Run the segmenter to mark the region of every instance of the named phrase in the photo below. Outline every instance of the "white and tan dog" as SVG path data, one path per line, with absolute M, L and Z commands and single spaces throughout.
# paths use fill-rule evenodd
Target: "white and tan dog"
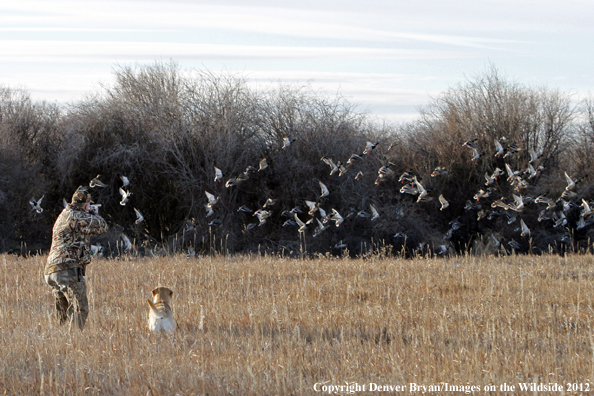
M 175 323 L 173 316 L 171 305 L 171 300 L 173 293 L 168 287 L 157 287 L 152 292 L 152 300 L 146 299 L 150 307 L 148 325 L 149 323 L 149 328 L 152 332 L 156 333 L 160 331 L 169 332 L 173 332 L 175 328 Z

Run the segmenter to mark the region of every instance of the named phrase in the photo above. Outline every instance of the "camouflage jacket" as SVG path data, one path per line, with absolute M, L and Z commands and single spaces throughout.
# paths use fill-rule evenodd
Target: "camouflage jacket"
M 90 240 L 91 234 L 102 234 L 107 232 L 108 228 L 106 221 L 100 216 L 91 214 L 78 208 L 72 204 L 68 204 L 58 217 L 54 225 L 53 230 L 52 243 L 47 263 L 44 271 L 44 275 L 49 275 L 57 271 L 72 268 L 83 267 L 91 262 L 90 247 Z

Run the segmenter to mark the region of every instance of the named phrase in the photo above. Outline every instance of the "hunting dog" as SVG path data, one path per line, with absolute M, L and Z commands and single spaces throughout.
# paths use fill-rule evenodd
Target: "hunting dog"
M 160 331 L 169 332 L 174 332 L 175 326 L 171 305 L 171 300 L 173 293 L 168 287 L 157 287 L 152 292 L 152 299 L 147 299 L 150 308 L 149 313 L 149 328 L 152 332 L 156 333 Z

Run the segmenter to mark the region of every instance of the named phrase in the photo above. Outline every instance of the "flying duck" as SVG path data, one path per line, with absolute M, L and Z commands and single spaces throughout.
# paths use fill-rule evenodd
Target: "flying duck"
M 32 207 L 32 210 L 34 210 L 38 213 L 42 213 L 43 212 L 43 208 L 41 207 L 41 203 L 44 197 L 44 194 L 39 200 L 35 200 L 35 198 L 31 198 L 31 199 L 29 202 Z
M 138 209 L 134 208 L 135 213 L 137 217 L 135 224 L 139 224 L 144 220 L 144 216 L 142 214 Z
M 121 202 L 120 200 L 120 205 L 125 206 L 129 199 L 132 194 L 132 192 L 124 190 L 124 189 L 120 187 L 119 190 L 120 193 L 122 197 Z
M 99 180 L 99 179 L 101 176 L 99 173 L 97 176 L 90 181 L 89 186 L 92 188 L 97 187 L 101 187 L 103 188 L 108 186 Z

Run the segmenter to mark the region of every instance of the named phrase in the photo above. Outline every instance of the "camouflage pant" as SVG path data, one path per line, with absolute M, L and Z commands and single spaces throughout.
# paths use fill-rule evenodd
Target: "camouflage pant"
M 56 272 L 45 277 L 46 281 L 52 288 L 52 292 L 54 296 L 58 320 L 61 325 L 67 322 L 74 322 L 81 330 L 84 326 L 89 312 L 86 288 L 86 282 L 79 269 L 69 269 Z

